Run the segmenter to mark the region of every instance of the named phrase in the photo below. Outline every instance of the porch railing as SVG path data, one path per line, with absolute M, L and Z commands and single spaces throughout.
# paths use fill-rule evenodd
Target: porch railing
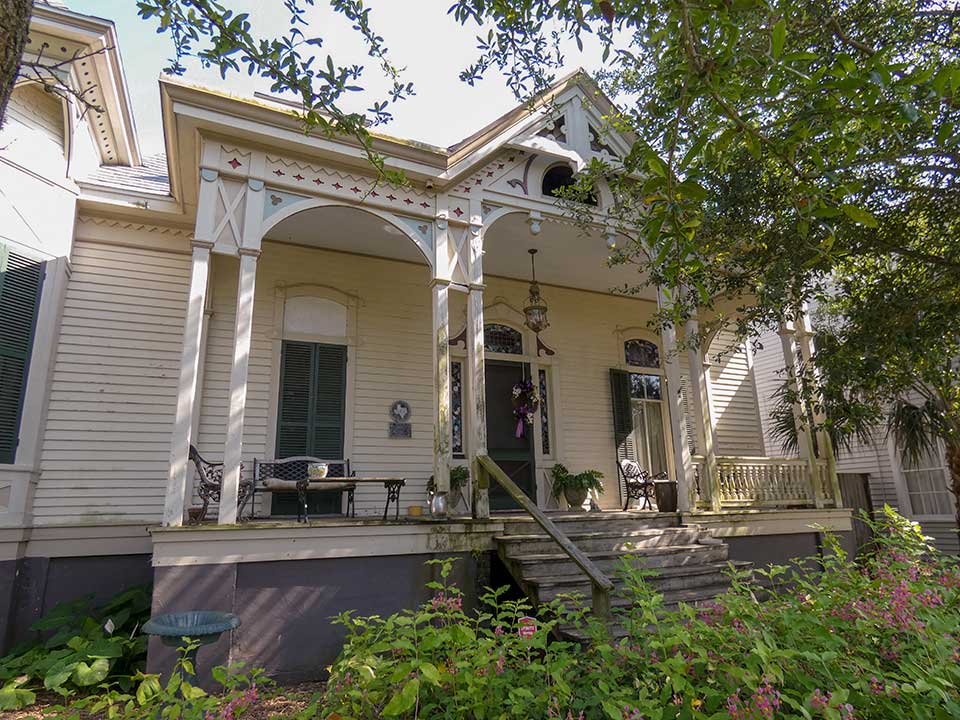
M 605 622 L 610 619 L 610 594 L 614 587 L 613 581 L 599 569 L 580 548 L 575 545 L 497 464 L 488 456 L 480 454 L 477 458 L 475 483 L 478 488 L 488 489 L 492 478 L 511 496 L 514 501 L 536 521 L 543 530 L 584 573 L 590 581 L 592 588 L 592 612 L 597 619 Z
M 703 456 L 693 456 L 693 461 L 697 480 L 696 487 L 698 504 L 709 504 L 711 486 L 719 489 L 721 507 L 727 509 L 739 507 L 820 507 L 837 505 L 832 488 L 827 462 L 819 460 L 814 463 L 812 472 L 808 460 L 801 458 L 779 458 L 720 456 L 716 457 L 717 477 L 715 483 L 708 483 L 705 475 Z

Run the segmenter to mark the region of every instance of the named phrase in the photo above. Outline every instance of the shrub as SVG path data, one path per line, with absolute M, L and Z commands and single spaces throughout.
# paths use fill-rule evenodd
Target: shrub
M 146 638 L 140 634 L 139 628 L 149 615 L 151 599 L 147 588 L 138 587 L 124 592 L 97 609 L 90 609 L 91 598 L 58 605 L 48 614 L 31 626 L 32 630 L 43 634 L 43 639 L 17 648 L 8 655 L 0 659 L 0 710 L 15 709 L 35 702 L 35 690 L 43 688 L 67 697 L 81 690 L 90 689 L 111 678 L 128 689 L 132 686 L 132 676 L 143 667 L 146 657 Z
M 630 605 L 616 619 L 627 635 L 614 642 L 580 611 L 553 605 L 541 610 L 538 630 L 530 641 L 519 637 L 520 618 L 531 611 L 524 601 L 503 601 L 501 591 L 488 591 L 478 614 L 464 614 L 459 591 L 447 583 L 451 561 L 441 563 L 442 582 L 430 584 L 435 597 L 421 608 L 387 617 L 360 618 L 345 614 L 336 620 L 348 630 L 344 650 L 332 667 L 324 709 L 343 718 L 533 718 L 641 720 L 690 719 L 771 720 L 775 718 L 814 720 L 863 720 L 901 718 L 960 718 L 960 568 L 928 547 L 918 528 L 887 508 L 885 524 L 875 526 L 876 542 L 872 554 L 859 564 L 853 563 L 829 537 L 825 557 L 756 572 L 756 578 L 734 572 L 730 592 L 700 607 L 667 608 L 629 558 L 619 571 Z M 559 623 L 575 624 L 594 638 L 587 646 L 549 639 Z

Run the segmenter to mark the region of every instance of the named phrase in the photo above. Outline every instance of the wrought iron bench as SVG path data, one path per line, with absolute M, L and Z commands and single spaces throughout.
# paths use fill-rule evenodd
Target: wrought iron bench
M 666 472 L 654 476 L 645 470 L 634 460 L 624 458 L 619 461 L 618 466 L 619 473 L 624 482 L 625 492 L 624 510 L 628 509 L 631 499 L 642 500 L 641 509 L 652 509 L 651 501 L 655 496 L 655 484 L 657 480 L 663 480 L 668 477 Z
M 255 494 L 258 488 L 268 491 L 296 491 L 298 496 L 297 517 L 298 522 L 305 522 L 309 520 L 307 498 L 309 492 L 324 491 L 339 491 L 347 494 L 347 517 L 355 517 L 354 492 L 356 488 L 355 473 L 351 472 L 349 459 L 327 460 L 304 456 L 298 456 L 274 460 L 264 461 L 254 460 L 254 480 L 253 484 L 254 502 L 250 504 L 255 508 Z M 312 464 L 327 464 L 327 477 L 321 479 L 311 479 L 309 469 Z
M 190 445 L 189 452 L 189 460 L 194 463 L 200 479 L 196 489 L 202 504 L 200 511 L 194 519 L 191 512 L 191 522 L 200 523 L 205 519 L 210 502 L 220 502 L 221 495 L 223 463 L 210 463 L 201 456 L 195 446 Z M 238 518 L 242 517 L 243 509 L 253 493 L 253 484 L 251 480 L 243 478 L 244 465 L 240 465 L 241 478 L 238 493 Z

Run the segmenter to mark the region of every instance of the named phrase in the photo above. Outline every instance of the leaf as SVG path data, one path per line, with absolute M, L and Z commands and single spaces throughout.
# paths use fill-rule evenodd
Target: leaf
M 785 19 L 781 19 L 773 27 L 771 43 L 771 54 L 775 59 L 779 59 L 782 53 L 785 44 L 786 34 L 786 23 Z
M 74 670 L 73 675 L 75 682 L 81 686 L 87 686 L 96 684 L 105 679 L 109 671 L 109 663 L 107 659 L 103 658 L 99 658 L 89 665 L 84 662 L 78 662 Z
M 84 650 L 87 656 L 93 658 L 118 658 L 123 655 L 122 640 L 108 640 L 104 639 L 95 641 L 89 644 Z
M 141 705 L 145 704 L 153 697 L 160 693 L 162 689 L 158 675 L 146 676 L 137 688 L 136 693 L 137 702 Z
M 414 704 L 418 695 L 419 687 L 419 679 L 415 678 L 406 683 L 399 693 L 395 694 L 383 710 L 383 714 L 387 716 L 395 716 L 405 712 L 411 708 Z
M 438 686 L 440 685 L 440 675 L 436 666 L 428 662 L 423 662 L 419 668 L 419 672 L 431 683 Z
M 621 709 L 616 702 L 608 699 L 601 700 L 601 705 L 607 716 L 613 720 L 622 720 L 623 716 Z
M 849 204 L 842 204 L 842 211 L 852 220 L 857 223 L 872 228 L 876 228 L 879 224 L 875 216 L 868 211 L 855 205 Z

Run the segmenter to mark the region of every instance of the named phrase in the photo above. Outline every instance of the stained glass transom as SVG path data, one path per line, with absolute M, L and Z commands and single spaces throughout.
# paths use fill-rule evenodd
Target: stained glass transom
M 461 456 L 464 454 L 463 435 L 462 377 L 462 362 L 451 362 L 451 436 L 452 454 Z
M 656 344 L 647 340 L 637 339 L 631 339 L 624 342 L 626 363 L 632 366 L 652 368 L 660 368 L 659 350 Z
M 549 455 L 551 450 L 550 439 L 549 414 L 548 408 L 549 404 L 547 374 L 546 369 L 539 369 L 539 386 L 540 404 L 539 404 L 541 424 L 541 434 L 542 454 Z
M 523 355 L 523 350 L 522 335 L 519 331 L 507 326 L 499 324 L 487 324 L 484 328 L 484 346 L 486 352 Z

